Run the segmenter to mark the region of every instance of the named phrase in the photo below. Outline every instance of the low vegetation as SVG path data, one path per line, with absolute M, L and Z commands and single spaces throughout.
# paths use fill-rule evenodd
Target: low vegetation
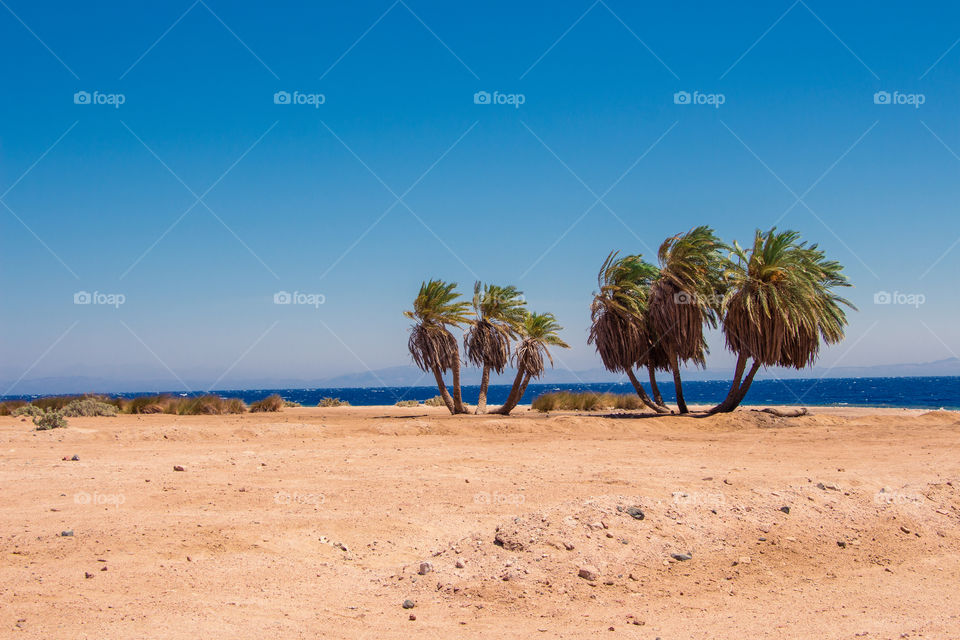
M 350 406 L 349 402 L 345 400 L 340 400 L 339 398 L 323 397 L 319 402 L 317 406 L 320 407 L 331 407 Z
M 445 401 L 443 397 L 439 396 L 435 396 L 428 399 L 423 402 L 424 405 L 434 407 L 445 406 Z
M 31 404 L 26 404 L 20 406 L 11 412 L 11 416 L 18 417 L 24 416 L 35 417 L 41 416 L 44 414 L 44 410 Z
M 33 422 L 36 426 L 36 430 L 40 431 L 66 427 L 68 423 L 61 410 L 48 410 L 37 416 L 33 416 Z
M 543 394 L 533 400 L 531 408 L 540 412 L 545 412 L 557 410 L 566 410 L 587 411 L 617 409 L 634 410 L 640 409 L 645 405 L 638 396 L 633 394 L 622 394 L 587 392 L 578 393 L 562 391 Z
M 283 398 L 277 394 L 273 394 L 251 404 L 249 408 L 250 412 L 278 412 L 282 410 L 285 405 Z
M 415 407 L 420 405 L 420 402 L 416 400 L 401 400 L 397 402 L 396 401 L 395 406 L 400 407 Z
M 104 402 L 92 397 L 74 400 L 64 406 L 62 412 L 65 417 L 83 417 L 106 416 L 116 416 L 118 412 L 117 405 Z

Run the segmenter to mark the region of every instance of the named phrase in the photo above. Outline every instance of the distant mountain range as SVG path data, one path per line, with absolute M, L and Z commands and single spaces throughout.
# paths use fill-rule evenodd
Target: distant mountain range
M 433 375 L 425 374 L 411 365 L 403 365 L 318 379 L 265 377 L 261 378 L 227 379 L 216 385 L 217 390 L 380 387 L 433 386 Z M 10 394 L 17 395 L 61 394 L 94 392 L 109 393 L 123 393 L 161 391 L 186 391 L 183 385 L 169 379 L 122 379 L 111 377 L 64 376 L 26 379 L 14 384 L 14 379 L 0 382 L 0 391 L 12 387 Z M 960 376 L 960 358 L 950 358 L 932 362 L 851 367 L 815 368 L 801 371 L 777 369 L 759 373 L 757 378 L 838 378 Z M 617 381 L 621 377 L 600 368 L 573 371 L 559 368 L 547 370 L 541 382 L 549 384 L 608 382 Z M 728 379 L 730 371 L 719 369 L 705 371 L 691 370 L 684 373 L 684 379 L 695 380 Z M 475 385 L 480 383 L 480 371 L 476 369 L 464 369 L 462 379 L 464 385 Z M 199 378 L 183 380 L 190 390 L 207 390 L 213 381 Z M 511 384 L 513 379 L 513 373 L 491 377 L 491 384 Z

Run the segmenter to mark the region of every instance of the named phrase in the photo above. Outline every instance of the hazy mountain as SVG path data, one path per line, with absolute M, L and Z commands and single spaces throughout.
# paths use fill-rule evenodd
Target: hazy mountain
M 432 386 L 434 382 L 432 374 L 425 374 L 412 366 L 406 365 L 316 379 L 267 377 L 261 378 L 225 379 L 215 386 L 218 390 L 241 389 L 330 388 L 397 386 Z M 9 393 L 15 395 L 82 393 L 89 392 L 118 393 L 161 391 L 179 392 L 188 390 L 177 381 L 168 379 L 146 379 L 103 377 L 65 376 L 25 379 L 14 385 L 14 379 L 0 381 L 0 390 L 13 387 Z M 960 376 L 960 358 L 949 358 L 927 363 L 910 363 L 853 367 L 815 368 L 802 371 L 775 369 L 758 374 L 758 378 L 887 377 Z M 573 371 L 556 368 L 547 371 L 541 382 L 552 384 L 618 381 L 621 377 L 600 368 Z M 684 379 L 695 380 L 728 379 L 729 371 L 716 368 L 708 371 L 691 370 L 684 373 Z M 210 379 L 188 379 L 183 381 L 190 390 L 207 390 L 212 383 Z M 480 370 L 471 368 L 463 371 L 463 385 L 477 385 L 480 380 Z M 491 377 L 491 384 L 511 384 L 514 374 L 509 371 L 505 375 Z M 669 382 L 669 376 L 661 374 L 660 378 Z

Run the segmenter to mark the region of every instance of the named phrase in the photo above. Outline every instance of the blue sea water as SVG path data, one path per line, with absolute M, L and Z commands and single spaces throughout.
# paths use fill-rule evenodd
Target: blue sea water
M 751 405 L 857 406 L 896 407 L 930 409 L 942 408 L 960 410 L 960 377 L 911 377 L 901 378 L 767 379 L 754 381 L 744 403 Z M 322 397 L 336 397 L 356 405 L 391 405 L 400 400 L 424 400 L 438 395 L 436 386 L 417 387 L 343 388 L 236 390 L 217 390 L 218 394 L 225 397 L 238 397 L 249 403 L 278 392 L 284 399 L 299 402 L 306 406 L 315 406 Z M 562 384 L 530 384 L 522 403 L 529 403 L 538 395 L 554 391 L 633 393 L 633 388 L 628 382 L 620 383 Z M 687 404 L 714 404 L 725 398 L 730 382 L 719 381 L 689 381 L 682 384 Z M 502 404 L 509 392 L 509 385 L 494 385 L 489 388 L 488 399 L 489 404 Z M 659 385 L 665 401 L 674 401 L 674 385 L 664 380 Z M 463 391 L 464 400 L 469 403 L 476 403 L 479 386 L 464 386 Z M 118 394 L 129 397 L 153 395 L 157 392 Z M 37 396 L 7 396 L 2 399 L 29 399 Z M 171 395 L 201 395 L 200 393 L 186 394 L 171 391 Z

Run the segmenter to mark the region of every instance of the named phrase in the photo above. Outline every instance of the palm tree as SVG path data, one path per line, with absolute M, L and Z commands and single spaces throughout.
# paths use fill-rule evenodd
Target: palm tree
M 651 338 L 647 318 L 650 287 L 659 274 L 658 268 L 644 261 L 641 255 L 629 255 L 617 259 L 618 252 L 611 252 L 604 262 L 598 275 L 599 292 L 595 294 L 591 309 L 591 327 L 587 344 L 594 344 L 606 369 L 626 374 L 644 404 L 658 413 L 670 412 L 663 404 L 656 382 L 654 369 L 662 352 Z M 651 400 L 635 375 L 633 367 L 647 365 L 653 391 L 658 400 Z
M 522 329 L 522 341 L 517 345 L 514 355 L 514 361 L 517 368 L 517 373 L 507 401 L 493 413 L 508 415 L 522 398 L 531 379 L 540 377 L 545 369 L 544 354 L 549 360 L 552 367 L 553 361 L 547 346 L 570 347 L 556 333 L 563 329 L 556 321 L 555 316 L 551 313 L 539 313 L 531 312 L 526 315 Z
M 708 349 L 704 334 L 704 324 L 716 328 L 724 287 L 723 275 L 726 263 L 723 251 L 727 248 L 709 226 L 699 226 L 685 233 L 676 235 L 664 241 L 658 252 L 660 275 L 651 287 L 648 313 L 651 334 L 662 346 L 664 358 L 673 375 L 679 412 L 687 414 L 687 407 L 683 396 L 680 369 L 681 363 L 691 362 L 696 366 L 705 366 L 705 359 Z
M 738 355 L 733 383 L 726 399 L 709 413 L 733 411 L 743 400 L 760 366 L 784 366 L 799 369 L 812 365 L 818 355 L 821 343 L 834 344 L 842 341 L 847 320 L 842 305 L 855 309 L 851 303 L 833 292 L 833 288 L 850 286 L 840 264 L 826 259 L 824 252 L 815 244 L 808 246 L 795 231 L 778 232 L 774 228 L 767 232 L 756 231 L 753 245 L 748 252 L 735 243 L 732 252 L 733 258 L 726 275 L 729 288 L 722 305 L 723 330 L 727 347 Z M 753 359 L 749 371 L 744 378 L 748 359 Z
M 464 344 L 467 360 L 482 368 L 482 375 L 476 413 L 481 414 L 486 412 L 487 395 L 491 369 L 501 375 L 509 360 L 511 340 L 517 338 L 522 328 L 526 313 L 522 293 L 513 286 L 482 285 L 479 281 L 475 283 L 472 305 L 475 315 L 464 338 Z
M 432 371 L 444 402 L 452 414 L 467 413 L 463 406 L 460 385 L 460 358 L 457 340 L 449 330 L 447 326 L 459 326 L 468 321 L 469 303 L 457 300 L 461 295 L 455 291 L 457 283 L 447 283 L 441 280 L 431 280 L 422 284 L 411 311 L 404 311 L 405 316 L 416 321 L 411 331 L 408 347 L 415 364 L 423 371 Z M 442 374 L 449 370 L 453 373 L 453 397 L 448 393 Z

